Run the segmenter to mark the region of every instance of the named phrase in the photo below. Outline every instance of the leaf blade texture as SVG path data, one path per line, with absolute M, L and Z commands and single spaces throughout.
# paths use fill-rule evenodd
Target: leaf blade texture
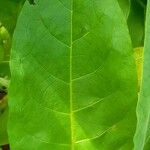
M 149 127 L 149 123 L 150 117 L 149 119 L 150 114 L 149 107 L 149 83 L 150 85 L 149 75 L 150 75 L 148 67 L 149 67 L 150 63 L 149 59 L 150 53 L 150 46 L 149 42 L 150 38 L 149 36 L 150 28 L 150 24 L 149 20 L 150 14 L 150 3 L 148 0 L 146 16 L 145 37 L 144 47 L 143 66 L 142 78 L 141 85 L 141 89 L 139 97 L 139 99 L 137 107 L 137 117 L 138 119 L 136 133 L 134 139 L 135 146 L 134 149 L 137 150 L 148 150 L 150 147 L 149 134 L 150 132 Z
M 136 118 L 134 113 L 137 99 L 137 94 L 136 72 L 131 43 L 129 36 L 125 19 L 117 1 L 111 0 L 100 1 L 98 0 L 89 1 L 79 0 L 74 1 L 60 0 L 38 0 L 35 5 L 30 5 L 26 2 L 20 15 L 14 35 L 11 58 L 11 80 L 9 92 L 9 105 L 10 109 L 9 130 L 11 149 L 14 150 L 21 148 L 25 150 L 51 149 L 60 150 L 91 150 L 119 149 L 124 149 L 133 147 L 132 139 L 134 134 Z

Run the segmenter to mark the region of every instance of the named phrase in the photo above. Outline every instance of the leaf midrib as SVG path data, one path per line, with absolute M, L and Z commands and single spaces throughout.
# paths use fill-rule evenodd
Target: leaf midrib
M 73 28 L 72 24 L 73 16 L 73 0 L 71 0 L 71 27 L 70 25 L 71 29 L 71 37 L 70 52 L 70 118 L 71 132 L 71 150 L 74 150 L 74 143 L 75 143 L 74 139 L 74 135 L 73 122 L 73 101 L 72 90 L 73 92 L 72 87 L 72 54 L 73 48 L 72 50 L 73 41 L 72 32 L 73 34 L 72 29 L 73 31 L 72 27 Z

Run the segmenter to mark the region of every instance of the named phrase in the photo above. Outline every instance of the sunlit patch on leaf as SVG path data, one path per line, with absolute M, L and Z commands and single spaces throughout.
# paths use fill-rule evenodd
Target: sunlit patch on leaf
M 138 87 L 140 91 L 140 85 L 141 87 L 140 83 L 141 85 L 142 72 L 143 58 L 143 47 L 138 47 L 134 49 L 134 54 L 136 62 L 137 71 L 138 77 Z

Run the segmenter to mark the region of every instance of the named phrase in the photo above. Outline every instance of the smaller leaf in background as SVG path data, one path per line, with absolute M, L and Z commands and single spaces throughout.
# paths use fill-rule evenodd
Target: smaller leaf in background
M 21 9 L 25 0 L 0 0 L 0 31 L 0 63 L 3 59 L 3 56 L 5 61 L 7 60 L 8 62 L 9 58 L 11 45 L 11 40 L 15 26 L 16 26 L 16 22 Z
M 10 79 L 9 61 L 10 50 L 11 46 L 11 39 L 10 35 L 8 31 L 3 25 L 4 24 L 0 23 L 0 145 L 8 144 L 7 129 L 7 124 L 8 112 L 7 97 L 8 79 L 8 78 Z M 0 18 L 1 20 L 0 21 L 4 19 L 2 18 L 1 18 L 2 10 L 4 9 L 1 9 Z M 3 6 L 4 3 L 1 3 L 0 7 Z
M 3 57 L 2 60 L 9 60 L 10 51 L 11 45 L 11 39 L 9 34 L 7 30 L 4 26 L 1 25 L 0 30 L 0 44 L 1 48 L 3 51 L 3 55 L 0 57 Z
M 7 30 L 4 26 L 1 26 L 0 29 L 0 35 L 3 40 L 5 40 L 9 39 L 9 34 Z
M 3 41 L 0 33 L 0 64 L 2 61 L 4 56 L 4 52 Z M 0 22 L 0 24 L 0 30 L 1 32 L 1 28 L 2 26 Z

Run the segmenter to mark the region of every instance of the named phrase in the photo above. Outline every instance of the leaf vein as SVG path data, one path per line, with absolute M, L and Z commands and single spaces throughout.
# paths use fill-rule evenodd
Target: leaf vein
M 67 47 L 70 48 L 70 46 L 64 42 L 60 40 L 50 31 L 48 27 L 45 23 L 42 16 L 40 14 L 40 19 L 43 25 L 50 35 L 55 38 L 58 42 Z
M 110 127 L 104 131 L 102 133 L 90 138 L 83 139 L 75 142 L 76 144 L 85 142 L 95 140 L 101 137 L 102 136 L 114 127 L 114 125 Z
M 85 33 L 83 36 L 82 36 L 79 38 L 74 40 L 73 43 L 74 43 L 79 40 L 87 36 L 90 32 Z
M 63 7 L 69 11 L 72 11 L 70 9 L 65 6 L 61 0 L 57 0 L 62 4 Z

